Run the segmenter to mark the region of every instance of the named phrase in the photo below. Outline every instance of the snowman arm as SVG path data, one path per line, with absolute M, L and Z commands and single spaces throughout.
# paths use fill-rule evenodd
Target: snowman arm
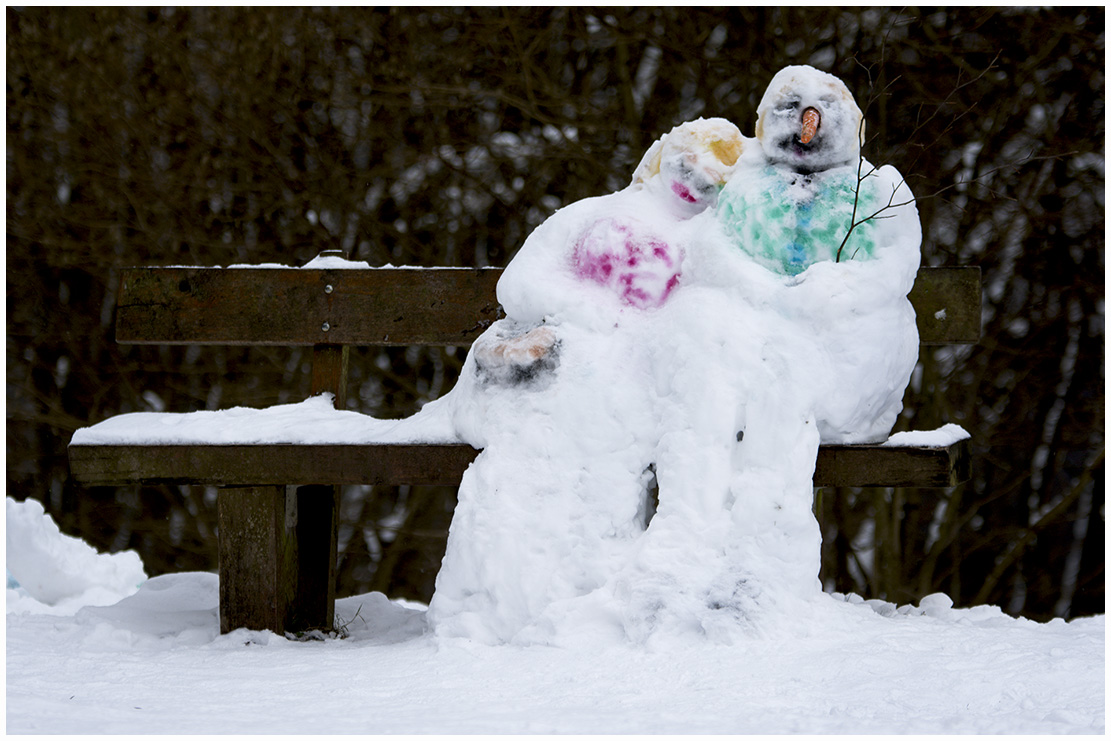
M 905 180 L 893 166 L 885 165 L 877 168 L 864 158 L 860 157 L 857 169 L 856 184 L 848 229 L 836 251 L 836 261 L 851 260 L 853 255 L 846 255 L 845 251 L 853 232 L 863 225 L 870 222 L 877 224 L 884 220 L 902 218 L 901 211 L 915 206 L 915 198 Z M 868 197 L 861 198 L 864 191 L 868 191 Z M 913 218 L 917 221 L 916 207 Z
M 868 186 L 876 195 L 870 213 L 854 216 L 856 225 L 872 220 L 872 234 L 876 247 L 871 259 L 854 261 L 853 255 L 842 255 L 840 262 L 826 261 L 815 263 L 797 276 L 791 287 L 797 298 L 820 302 L 823 296 L 838 296 L 847 284 L 855 284 L 866 289 L 855 293 L 862 298 L 858 309 L 865 309 L 873 303 L 881 303 L 906 296 L 912 287 L 921 261 L 921 226 L 913 195 L 902 177 L 894 167 L 884 166 L 869 174 Z

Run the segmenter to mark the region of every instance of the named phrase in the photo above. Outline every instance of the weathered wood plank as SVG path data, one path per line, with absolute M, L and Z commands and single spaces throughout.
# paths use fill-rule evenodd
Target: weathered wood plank
M 70 446 L 70 470 L 75 479 L 86 485 L 120 485 L 128 483 L 184 483 L 223 486 L 281 484 L 410 484 L 455 485 L 479 452 L 467 445 L 202 445 L 116 446 Z M 888 447 L 876 445 L 846 445 L 822 446 L 817 457 L 815 486 L 898 486 L 949 487 L 969 478 L 969 446 L 967 439 L 945 447 Z
M 117 341 L 126 344 L 196 344 L 300 346 L 324 344 L 341 345 L 467 345 L 502 314 L 494 296 L 499 270 L 392 268 L 370 269 L 222 268 L 132 268 L 123 272 L 117 311 Z
M 468 345 L 501 314 L 494 290 L 502 269 L 401 268 L 341 269 L 272 268 L 130 268 L 123 272 L 117 318 L 117 341 L 125 344 L 330 345 Z M 923 268 L 909 297 L 916 308 L 921 344 L 976 343 L 980 336 L 980 272 L 978 267 Z
M 971 477 L 971 442 L 966 439 L 947 446 L 929 447 L 887 447 L 879 445 L 834 445 L 821 447 L 817 458 L 814 480 L 816 486 L 863 486 L 947 488 L 966 481 Z
M 297 628 L 292 619 L 293 606 L 298 596 L 297 581 L 296 499 L 282 486 L 253 486 L 223 489 L 218 497 L 220 622 L 222 634 L 240 628 L 274 631 L 279 634 Z
M 349 353 L 350 347 L 346 345 L 315 345 L 313 353 L 311 388 L 310 395 L 315 396 L 325 392 L 332 392 L 334 408 L 342 410 L 346 408 L 346 397 Z
M 914 287 L 909 297 L 916 312 L 921 345 L 958 344 L 974 344 L 979 342 L 981 334 L 981 305 L 982 299 L 981 272 L 979 266 L 957 267 L 920 268 Z
M 223 486 L 242 485 L 246 483 L 306 485 L 313 484 L 453 484 L 479 452 L 468 445 L 278 445 L 106 445 L 70 445 L 71 473 L 77 480 L 90 485 L 111 485 L 126 482 L 176 482 Z

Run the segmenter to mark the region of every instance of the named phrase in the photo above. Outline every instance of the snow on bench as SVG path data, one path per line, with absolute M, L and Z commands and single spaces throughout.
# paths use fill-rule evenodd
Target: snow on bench
M 74 433 L 70 450 L 72 472 L 88 485 L 121 485 L 135 483 L 184 483 L 221 486 L 275 484 L 458 484 L 463 472 L 479 452 L 456 437 L 448 420 L 428 414 L 402 420 L 385 420 L 334 408 L 331 393 L 296 403 L 260 409 L 244 408 L 179 414 L 142 412 L 119 415 Z M 884 443 L 869 445 L 826 445 L 819 449 L 815 486 L 953 486 L 968 478 L 968 432 L 951 423 L 937 430 L 896 433 Z

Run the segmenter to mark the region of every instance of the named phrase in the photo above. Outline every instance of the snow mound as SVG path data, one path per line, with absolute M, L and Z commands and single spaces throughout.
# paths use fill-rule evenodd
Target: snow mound
M 334 255 L 318 255 L 303 266 L 304 268 L 315 269 L 366 269 L 370 267 L 365 261 L 353 261 Z
M 342 638 L 374 645 L 400 643 L 422 636 L 426 631 L 425 611 L 418 607 L 390 601 L 385 595 L 377 592 L 336 600 L 335 630 L 329 633 L 317 631 L 298 637 L 277 635 L 269 631 L 239 629 L 220 635 L 219 602 L 219 580 L 217 574 L 198 572 L 158 575 L 148 580 L 133 594 L 111 605 L 83 607 L 73 619 L 86 635 L 86 643 L 102 647 L 132 647 L 140 645 L 152 647 L 211 645 L 216 648 L 234 648 L 246 645 L 275 645 L 287 642 L 322 641 Z
M 76 624 L 90 628 L 90 640 L 97 644 L 124 647 L 142 643 L 153 644 L 168 640 L 174 645 L 198 645 L 210 643 L 219 636 L 218 604 L 219 600 L 218 576 L 210 573 L 195 572 L 155 576 L 144 583 L 137 592 L 111 605 L 83 607 L 76 615 Z
M 6 512 L 6 561 L 8 577 L 8 611 L 15 609 L 40 612 L 72 612 L 85 605 L 110 604 L 136 591 L 147 578 L 138 554 L 133 551 L 111 554 L 101 554 L 82 540 L 62 534 L 54 522 L 45 512 L 41 503 L 32 499 L 20 502 L 8 497 Z

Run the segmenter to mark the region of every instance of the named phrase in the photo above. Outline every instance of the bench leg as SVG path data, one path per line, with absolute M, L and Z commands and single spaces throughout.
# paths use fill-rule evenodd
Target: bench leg
M 336 512 L 336 491 L 334 487 L 302 487 L 262 486 L 221 489 L 218 497 L 220 620 L 222 634 L 243 627 L 255 630 L 270 630 L 279 634 L 333 628 Z
M 226 633 L 239 628 L 284 632 L 288 621 L 288 614 L 296 592 L 296 563 L 297 555 L 295 529 L 297 516 L 296 499 L 287 495 L 286 486 L 222 488 L 218 495 L 218 525 L 220 612 L 221 632 Z
M 318 628 L 324 630 L 333 630 L 335 595 L 339 486 L 302 486 L 297 491 L 298 510 L 299 514 L 297 529 L 299 552 L 298 566 L 299 576 L 293 621 L 303 630 Z

